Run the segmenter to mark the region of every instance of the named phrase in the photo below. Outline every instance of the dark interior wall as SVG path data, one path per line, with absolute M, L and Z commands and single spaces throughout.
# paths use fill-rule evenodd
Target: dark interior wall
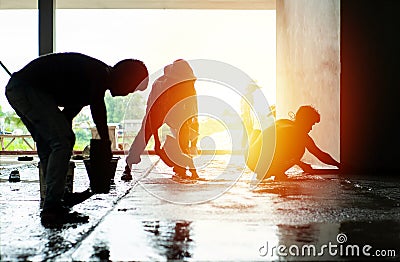
M 399 153 L 400 147 L 400 130 L 397 126 L 400 119 L 400 38 L 400 19 L 399 15 L 400 1 L 394 0 L 345 0 L 340 3 L 341 7 L 340 36 L 341 41 L 340 48 L 341 63 L 340 92 L 341 136 L 340 150 L 341 162 L 351 165 L 362 172 L 396 174 L 400 169 Z

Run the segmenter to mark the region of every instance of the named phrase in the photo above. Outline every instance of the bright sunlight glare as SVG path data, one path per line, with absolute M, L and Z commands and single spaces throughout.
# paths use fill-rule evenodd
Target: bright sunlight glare
M 134 58 L 144 61 L 151 75 L 179 58 L 187 60 L 204 59 L 220 61 L 237 68 L 249 76 L 260 87 L 270 106 L 275 104 L 276 84 L 276 25 L 275 10 L 174 10 L 142 9 L 138 10 L 92 9 L 79 10 L 57 9 L 56 14 L 56 35 L 55 52 L 81 52 L 113 65 L 121 59 Z M 37 10 L 0 10 L 0 23 L 7 26 L 0 27 L 1 42 L 0 59 L 13 73 L 38 56 L 38 45 Z M 199 95 L 210 96 L 220 99 L 233 108 L 240 116 L 240 96 L 229 88 L 207 82 L 197 81 L 195 86 Z M 0 97 L 2 112 L 12 111 L 2 91 Z M 1 68 L 0 77 L 0 84 L 5 87 L 9 78 L 8 74 Z M 200 102 L 199 113 L 208 105 Z M 226 137 L 223 132 L 214 136 Z M 88 114 L 87 107 L 81 113 Z M 143 92 L 141 96 L 146 96 L 149 92 Z M 223 122 L 230 121 L 222 118 Z

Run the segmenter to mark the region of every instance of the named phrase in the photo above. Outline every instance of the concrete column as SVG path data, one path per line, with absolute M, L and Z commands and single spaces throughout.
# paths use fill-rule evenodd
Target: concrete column
M 43 54 L 53 53 L 55 49 L 55 18 L 56 0 L 38 0 L 39 26 L 39 55 L 45 55 Z
M 299 106 L 307 104 L 313 105 L 321 114 L 321 122 L 315 125 L 310 134 L 321 149 L 331 154 L 335 159 L 339 160 L 340 130 L 339 110 L 340 106 L 340 43 L 339 39 L 340 5 L 340 0 L 276 0 L 277 44 L 277 98 L 276 109 L 278 118 L 288 118 L 288 111 L 296 112 Z M 316 165 L 322 165 L 316 158 L 306 153 L 305 160 Z

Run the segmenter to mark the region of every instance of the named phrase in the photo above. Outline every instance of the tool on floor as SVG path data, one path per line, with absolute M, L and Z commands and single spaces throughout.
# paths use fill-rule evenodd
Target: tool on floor
M 20 180 L 20 175 L 18 170 L 12 170 L 9 176 L 9 182 L 19 182 Z

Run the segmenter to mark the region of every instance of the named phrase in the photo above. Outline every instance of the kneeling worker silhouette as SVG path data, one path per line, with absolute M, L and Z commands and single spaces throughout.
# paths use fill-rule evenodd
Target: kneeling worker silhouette
M 315 108 L 309 105 L 305 105 L 300 107 L 296 113 L 294 120 L 284 119 L 276 120 L 275 125 L 265 129 L 262 133 L 257 129 L 252 136 L 252 140 L 248 149 L 246 156 L 246 163 L 249 168 L 257 174 L 258 181 L 274 176 L 274 180 L 286 180 L 287 176 L 285 173 L 288 169 L 295 165 L 299 166 L 304 172 L 313 173 L 314 171 L 311 165 L 301 161 L 306 149 L 323 163 L 341 168 L 341 164 L 330 155 L 319 148 L 315 143 L 309 134 L 314 124 L 320 123 L 320 114 Z
M 156 153 L 164 163 L 173 168 L 174 173 L 174 178 L 182 178 L 199 179 L 191 154 L 197 152 L 197 140 L 199 132 L 198 118 L 197 95 L 194 85 L 196 78 L 188 62 L 180 58 L 164 68 L 164 74 L 154 81 L 147 103 L 146 115 L 143 120 L 141 129 L 131 145 L 126 161 L 126 165 L 122 180 L 132 180 L 131 169 L 132 165 L 141 162 L 140 155 L 144 150 L 151 136 L 154 136 L 155 145 L 154 149 Z M 164 145 L 162 146 L 159 138 L 158 131 L 164 123 L 168 125 L 171 131 L 172 135 L 167 135 Z M 191 176 L 187 176 L 186 171 L 190 171 Z

